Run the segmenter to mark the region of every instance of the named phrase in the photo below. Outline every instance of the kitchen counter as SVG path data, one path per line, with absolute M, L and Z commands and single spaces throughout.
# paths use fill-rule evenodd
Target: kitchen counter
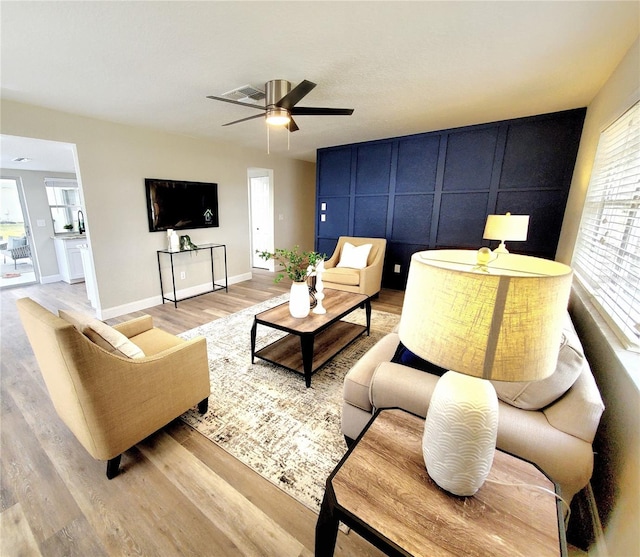
M 86 239 L 86 234 L 72 233 L 68 234 L 61 234 L 53 236 L 52 239 L 57 240 L 69 240 L 82 239 Z

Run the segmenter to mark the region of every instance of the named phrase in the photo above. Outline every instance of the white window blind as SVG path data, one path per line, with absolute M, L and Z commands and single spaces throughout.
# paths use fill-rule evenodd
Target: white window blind
M 636 350 L 640 349 L 640 102 L 636 104 L 601 133 L 581 221 L 580 229 L 573 258 L 573 266 L 579 280 L 592 296 L 598 308 L 628 348 Z

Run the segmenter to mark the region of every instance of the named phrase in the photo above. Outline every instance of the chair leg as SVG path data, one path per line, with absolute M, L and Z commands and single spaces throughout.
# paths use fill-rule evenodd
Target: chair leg
M 121 454 L 107 461 L 107 467 L 106 474 L 108 479 L 110 480 L 117 476 L 119 472 L 119 468 L 122 455 Z
M 198 409 L 199 413 L 203 415 L 204 414 L 208 411 L 208 397 L 198 403 Z

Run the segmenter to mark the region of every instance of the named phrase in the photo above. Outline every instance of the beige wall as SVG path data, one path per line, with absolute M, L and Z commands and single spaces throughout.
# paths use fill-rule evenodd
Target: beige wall
M 584 292 L 578 286 L 572 295 L 571 310 L 588 358 L 601 391 L 606 407 L 594 445 L 595 455 L 595 468 L 592 484 L 600 516 L 603 524 L 608 554 L 612 556 L 625 556 L 640 555 L 640 538 L 636 529 L 640 523 L 640 406 L 639 379 L 634 380 L 630 372 L 637 373 L 640 368 L 640 358 L 624 350 L 590 303 Z M 637 40 L 612 75 L 589 105 L 586 118 L 557 255 L 560 261 L 570 263 L 600 133 L 609 124 L 640 98 L 640 42 Z
M 562 228 L 556 255 L 556 259 L 570 265 L 582 211 L 600 134 L 608 125 L 630 107 L 638 98 L 640 91 L 640 39 L 637 39 L 612 75 L 589 105 L 585 120 Z
M 156 250 L 165 247 L 166 234 L 148 232 L 144 182 L 145 177 L 217 182 L 218 186 L 220 227 L 215 229 L 198 229 L 187 231 L 194 243 L 223 243 L 227 245 L 229 278 L 240 280 L 248 278 L 251 271 L 247 173 L 249 167 L 269 168 L 274 170 L 275 213 L 284 217 L 275 223 L 275 244 L 280 247 L 298 244 L 305 249 L 312 249 L 314 241 L 315 167 L 313 163 L 287 159 L 258 150 L 248 150 L 225 144 L 101 121 L 8 101 L 2 101 L 2 134 L 68 142 L 77 145 L 78 178 L 83 192 L 87 233 L 92 250 L 99 294 L 100 316 L 104 318 L 158 303 L 159 289 Z M 189 288 L 200 280 L 201 272 L 195 271 L 194 276 L 188 271 L 186 282 L 177 284 L 178 288 Z M 202 253 L 184 264 L 192 266 L 204 258 Z

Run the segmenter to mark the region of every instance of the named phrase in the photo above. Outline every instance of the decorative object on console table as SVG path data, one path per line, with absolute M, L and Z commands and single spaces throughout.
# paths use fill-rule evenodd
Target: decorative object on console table
M 284 268 L 282 272 L 278 274 L 274 280 L 278 284 L 284 277 L 284 272 L 292 280 L 290 302 L 290 312 L 293 317 L 299 318 L 306 317 L 309 313 L 310 309 L 309 288 L 306 281 L 313 272 L 317 263 L 324 259 L 324 254 L 320 254 L 315 252 L 299 252 L 299 246 L 295 245 L 291 250 L 276 248 L 273 253 L 266 251 L 262 251 L 256 250 L 260 258 L 267 260 L 272 259 Z M 303 283 L 306 301 L 303 300 L 302 289 L 297 283 Z
M 180 249 L 181 251 L 190 250 L 197 250 L 198 246 L 194 244 L 191 240 L 189 235 L 181 235 L 179 238 L 179 243 Z
M 477 252 L 469 250 L 435 250 L 416 253 L 412 256 L 399 331 L 400 340 L 411 352 L 436 365 L 449 370 L 437 383 L 427 413 L 423 444 L 425 463 L 430 476 L 443 489 L 460 496 L 473 495 L 484 482 L 492 464 L 497 431 L 497 398 L 495 390 L 488 380 L 507 381 L 536 381 L 550 376 L 555 370 L 572 279 L 572 268 L 557 262 L 521 255 L 501 254 L 484 269 L 478 269 Z
M 167 230 L 168 242 L 168 250 L 173 251 L 179 251 L 180 247 L 180 243 L 179 238 L 175 231 L 172 229 Z
M 504 215 L 496 215 L 492 214 L 487 217 L 483 238 L 491 240 L 500 240 L 500 244 L 494 251 L 494 253 L 509 253 L 505 244 L 506 241 L 526 241 L 527 237 L 529 221 L 529 215 L 513 215 L 508 212 Z

